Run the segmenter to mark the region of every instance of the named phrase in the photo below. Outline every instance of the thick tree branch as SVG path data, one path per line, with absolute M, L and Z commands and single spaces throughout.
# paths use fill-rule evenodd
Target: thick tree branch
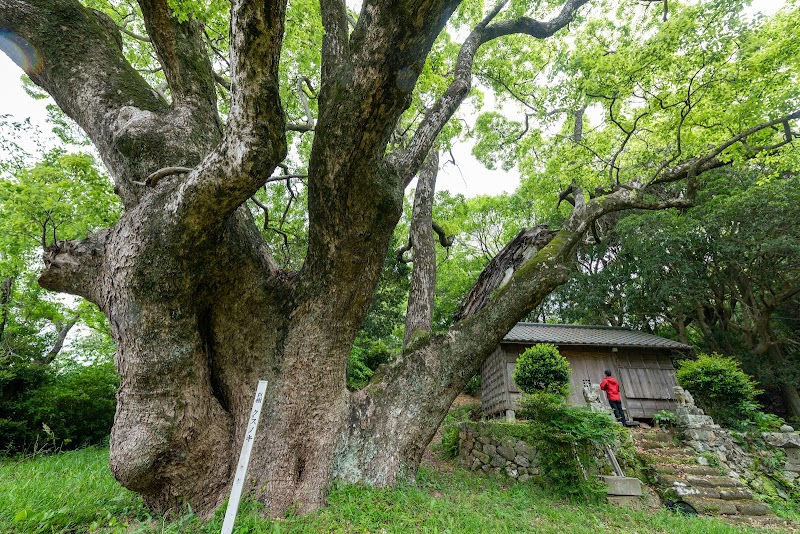
M 137 40 L 143 42 L 151 43 L 152 42 L 150 38 L 146 36 L 140 35 L 136 33 L 129 30 L 124 26 L 118 26 L 119 30 L 120 31 L 125 34 L 132 38 Z
M 218 225 L 242 203 L 252 196 L 263 184 L 286 154 L 285 119 L 280 101 L 278 67 L 283 36 L 286 2 L 281 0 L 252 3 L 245 0 L 235 0 L 231 12 L 231 105 L 225 137 L 220 145 L 187 177 L 178 190 L 177 214 L 186 227 L 201 234 L 210 227 Z
M 101 282 L 102 271 L 105 261 L 105 243 L 108 233 L 108 229 L 92 234 L 88 238 L 78 241 L 60 241 L 45 249 L 43 257 L 45 268 L 39 279 L 39 283 L 43 288 L 59 292 L 64 292 L 81 296 L 102 307 Z
M 46 366 L 53 362 L 63 348 L 67 336 L 71 330 L 77 323 L 78 317 L 69 320 L 66 324 L 56 323 L 57 333 L 57 337 L 53 347 L 49 350 L 47 354 L 40 358 L 34 360 L 39 366 Z
M 407 183 L 412 179 L 439 133 L 458 108 L 469 93 L 472 83 L 472 69 L 475 56 L 479 48 L 484 44 L 496 38 L 517 33 L 523 33 L 538 38 L 545 38 L 552 35 L 571 21 L 577 9 L 590 0 L 569 0 L 557 16 L 546 22 L 535 21 L 526 17 L 490 24 L 505 6 L 508 0 L 500 0 L 487 14 L 464 41 L 457 59 L 453 80 L 445 92 L 430 109 L 405 150 L 396 152 L 389 156 L 389 162 Z
M 208 115 L 216 116 L 216 92 L 214 88 L 214 72 L 205 50 L 204 35 L 199 23 L 195 21 L 179 22 L 172 12 L 166 0 L 139 0 L 147 32 L 155 49 L 172 93 L 174 105 L 188 105 Z
M 341 0 L 321 0 L 320 5 L 323 25 L 325 32 L 322 45 L 323 77 L 331 75 L 334 69 L 349 60 L 350 53 L 349 40 L 349 32 L 346 3 Z
M 119 30 L 107 15 L 85 8 L 76 0 L 9 0 L 0 3 L 0 29 L 8 30 L 11 37 L 0 41 L 5 51 L 28 73 L 32 80 L 52 96 L 60 108 L 86 132 L 94 144 L 115 181 L 115 189 L 128 209 L 137 204 L 146 192 L 132 181 L 139 181 L 159 168 L 179 164 L 196 165 L 221 136 L 216 117 L 202 116 L 183 108 L 171 110 L 166 102 L 127 61 L 122 50 Z
M 741 132 L 713 148 L 704 155 L 692 158 L 672 168 L 665 169 L 651 180 L 652 184 L 674 182 L 688 178 L 692 173 L 695 177 L 709 170 L 723 166 L 730 163 L 717 157 L 728 148 L 738 143 L 743 142 L 750 136 L 762 130 L 778 125 L 784 125 L 784 140 L 771 146 L 755 147 L 749 147 L 750 156 L 754 156 L 761 152 L 776 149 L 792 141 L 792 136 L 790 126 L 790 121 L 800 119 L 800 110 L 779 118 L 759 124 Z M 788 129 L 789 134 L 785 134 Z
M 420 172 L 415 193 L 412 217 L 409 233 L 409 242 L 414 243 L 414 256 L 405 324 L 404 346 L 408 345 L 418 335 L 430 332 L 432 323 L 436 277 L 436 253 L 432 227 L 432 213 L 436 182 L 439 166 L 439 156 L 437 150 L 431 150 Z
M 539 39 L 543 39 L 553 35 L 559 30 L 568 25 L 573 19 L 577 10 L 589 1 L 587 0 L 568 0 L 564 5 L 558 15 L 552 19 L 543 22 L 532 19 L 528 17 L 524 17 L 496 22 L 487 27 L 483 37 L 483 42 L 487 42 L 493 39 L 504 36 L 515 34 L 525 34 Z

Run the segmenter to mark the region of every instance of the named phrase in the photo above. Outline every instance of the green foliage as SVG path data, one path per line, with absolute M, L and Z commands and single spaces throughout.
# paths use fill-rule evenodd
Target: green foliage
M 471 396 L 475 396 L 480 394 L 481 390 L 481 378 L 480 374 L 479 374 L 472 377 L 467 383 L 464 389 L 464 393 Z
M 747 420 L 750 415 L 756 411 L 758 406 L 755 402 L 755 397 L 761 393 L 754 381 L 742 371 L 739 363 L 732 359 L 715 354 L 700 354 L 695 360 L 683 360 L 678 363 L 677 378 L 680 385 L 691 392 L 697 404 L 720 424 L 738 426 Z
M 347 370 L 348 389 L 354 390 L 364 387 L 381 364 L 389 362 L 399 353 L 402 343 L 401 334 L 405 318 L 405 300 L 408 290 L 409 267 L 395 260 L 393 249 L 398 244 L 394 239 L 390 244 L 385 260 L 383 272 L 366 317 L 358 334 L 351 352 Z
M 624 430 L 605 412 L 593 412 L 585 407 L 575 407 L 568 404 L 561 394 L 542 392 L 522 397 L 523 415 L 529 420 L 530 436 L 540 454 L 540 466 L 548 487 L 561 494 L 592 500 L 599 500 L 605 496 L 605 488 L 595 476 L 599 467 L 598 455 L 603 456 L 602 448 L 613 443 Z
M 653 420 L 656 425 L 661 428 L 668 428 L 674 425 L 676 418 L 675 414 L 667 410 L 661 410 L 653 414 Z
M 780 427 L 787 423 L 784 419 L 776 415 L 758 410 L 752 412 L 750 417 L 753 424 L 759 433 L 766 432 L 775 432 L 779 431 Z
M 14 356 L 6 356 L 0 359 L 0 452 L 9 453 L 28 452 L 45 448 L 68 449 L 107 442 L 116 408 L 115 396 L 119 381 L 107 348 L 105 357 L 87 364 L 78 363 L 66 357 L 63 362 L 46 366 Z
M 458 457 L 460 444 L 460 434 L 458 426 L 448 426 L 443 428 L 442 437 L 442 452 L 445 457 L 450 459 L 454 459 Z
M 538 392 L 551 393 L 566 396 L 569 392 L 571 370 L 568 361 L 563 357 L 555 346 L 551 344 L 539 344 L 525 350 L 517 360 L 513 378 L 520 390 L 530 394 Z

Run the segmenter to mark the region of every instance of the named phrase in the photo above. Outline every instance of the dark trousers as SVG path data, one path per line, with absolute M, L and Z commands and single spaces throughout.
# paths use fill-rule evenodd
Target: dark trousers
M 624 414 L 622 409 L 622 405 L 620 400 L 609 400 L 609 403 L 612 409 L 617 420 L 624 423 L 625 419 Z

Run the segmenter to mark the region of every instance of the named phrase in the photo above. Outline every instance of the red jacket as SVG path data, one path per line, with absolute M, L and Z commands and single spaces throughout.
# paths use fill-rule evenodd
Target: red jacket
M 600 389 L 606 392 L 607 397 L 609 401 L 620 401 L 621 399 L 619 392 L 619 382 L 615 378 L 611 377 L 605 377 L 600 385 Z

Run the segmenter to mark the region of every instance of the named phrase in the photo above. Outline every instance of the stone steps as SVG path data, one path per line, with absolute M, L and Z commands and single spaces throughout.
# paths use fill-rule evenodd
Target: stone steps
M 713 467 L 698 464 L 698 458 L 703 459 L 691 448 L 675 444 L 671 434 L 657 432 L 642 432 L 634 435 L 636 446 L 650 457 L 654 474 L 659 487 L 667 496 L 672 495 L 690 504 L 701 514 L 739 518 L 742 524 L 755 525 L 782 525 L 786 523 L 777 518 L 766 504 L 755 499 L 751 490 L 736 477 L 722 475 Z
M 719 474 L 716 469 L 708 466 L 687 464 L 686 465 L 676 464 L 671 464 L 669 465 L 656 465 L 654 468 L 656 474 L 675 475 L 706 475 L 715 476 Z

